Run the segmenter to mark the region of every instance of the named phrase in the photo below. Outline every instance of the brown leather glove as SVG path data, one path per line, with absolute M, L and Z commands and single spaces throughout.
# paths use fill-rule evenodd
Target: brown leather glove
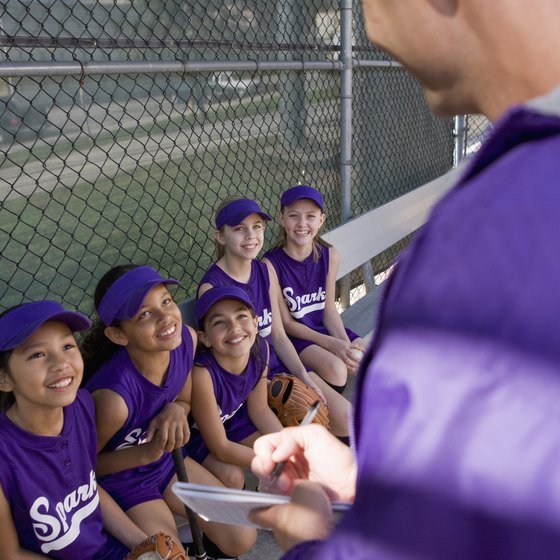
M 312 404 L 319 399 L 318 394 L 295 376 L 288 374 L 282 373 L 274 376 L 268 386 L 268 404 L 277 416 L 284 427 L 293 426 L 298 426 L 305 416 Z M 329 426 L 328 411 L 327 405 L 322 404 L 313 422 L 318 423 L 328 428 Z
M 124 560 L 188 560 L 188 558 L 173 540 L 172 537 L 162 532 L 152 535 L 133 548 Z

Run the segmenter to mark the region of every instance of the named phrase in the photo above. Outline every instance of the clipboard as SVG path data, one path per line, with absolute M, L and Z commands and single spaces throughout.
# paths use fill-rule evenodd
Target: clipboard
M 183 503 L 205 520 L 233 525 L 258 528 L 263 529 L 259 525 L 252 523 L 248 518 L 249 513 L 254 509 L 289 503 L 291 498 L 288 496 L 244 490 L 195 484 L 196 483 L 175 482 L 171 489 Z M 348 502 L 332 502 L 333 512 L 341 514 L 349 509 L 353 505 Z

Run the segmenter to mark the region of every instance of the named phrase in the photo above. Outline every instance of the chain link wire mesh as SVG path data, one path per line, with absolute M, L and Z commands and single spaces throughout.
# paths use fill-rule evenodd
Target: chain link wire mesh
M 477 151 L 488 136 L 491 129 L 491 122 L 483 115 L 478 114 L 474 115 L 466 115 L 466 133 L 465 152 L 462 157 L 468 157 Z
M 11 68 L 0 82 L 0 297 L 3 309 L 24 301 L 50 297 L 90 315 L 94 285 L 114 265 L 129 262 L 149 264 L 182 282 L 177 299 L 193 295 L 200 278 L 213 259 L 213 213 L 219 201 L 228 196 L 254 197 L 268 213 L 276 214 L 280 192 L 298 182 L 310 183 L 325 194 L 328 230 L 341 222 L 340 135 L 340 19 L 338 2 L 322 0 L 272 2 L 265 0 L 96 0 L 9 0 L 0 6 L 0 68 Z M 358 216 L 446 172 L 453 163 L 452 119 L 436 119 L 430 114 L 417 83 L 403 68 L 394 65 L 382 68 L 356 67 L 353 77 L 353 106 L 352 215 Z M 358 8 L 355 9 L 353 57 L 358 61 L 390 59 L 367 41 Z M 376 272 L 386 269 L 404 245 L 405 240 L 372 262 Z M 273 67 L 269 63 L 301 62 L 301 69 Z M 267 244 L 278 235 L 277 225 L 267 230 Z M 331 63 L 325 67 L 307 69 L 311 62 Z

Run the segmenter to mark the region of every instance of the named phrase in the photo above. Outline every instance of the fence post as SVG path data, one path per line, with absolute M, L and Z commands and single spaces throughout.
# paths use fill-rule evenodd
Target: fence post
M 340 96 L 341 112 L 340 172 L 341 176 L 341 223 L 345 222 L 351 217 L 352 159 L 352 81 L 353 77 L 352 50 L 352 0 L 341 0 L 340 4 L 341 14 L 341 63 L 342 61 Z M 343 309 L 347 308 L 350 304 L 350 292 L 351 284 L 349 274 L 339 281 L 340 293 L 340 302 Z
M 454 117 L 454 127 L 453 131 L 454 137 L 454 167 L 457 167 L 464 158 L 466 154 L 466 139 L 468 127 L 467 124 L 467 119 L 465 115 L 461 115 Z
M 284 105 L 281 109 L 281 116 L 284 127 L 284 140 L 288 146 L 296 148 L 304 144 L 305 136 L 306 113 L 305 100 L 305 77 L 303 72 L 290 72 L 284 77 L 282 86 L 286 94 L 281 98 Z M 296 42 L 305 42 L 309 29 L 305 11 L 300 3 L 295 0 L 290 0 L 286 2 L 276 2 L 276 12 L 278 19 L 277 43 Z M 286 52 L 280 52 L 278 57 L 285 60 L 289 58 Z

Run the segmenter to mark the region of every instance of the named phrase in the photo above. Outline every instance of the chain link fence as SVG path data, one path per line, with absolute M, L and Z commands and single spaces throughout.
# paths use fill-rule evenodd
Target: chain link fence
M 326 199 L 327 229 L 387 202 L 446 172 L 453 164 L 453 119 L 436 119 L 429 112 L 417 83 L 407 72 L 366 40 L 358 6 L 353 13 L 352 162 L 341 162 L 341 10 L 335 1 L 205 0 L 94 0 L 9 0 L 0 6 L 0 296 L 2 309 L 29 299 L 53 298 L 90 315 L 94 285 L 110 267 L 127 262 L 146 263 L 182 281 L 178 300 L 194 294 L 199 279 L 213 260 L 213 216 L 216 205 L 226 196 L 240 195 L 257 199 L 265 211 L 276 214 L 280 192 L 299 181 L 321 189 Z M 341 163 L 351 163 L 351 207 L 344 210 L 345 185 L 341 185 Z M 373 261 L 374 273 L 387 269 L 406 240 Z M 267 229 L 267 244 L 278 236 L 277 225 Z

